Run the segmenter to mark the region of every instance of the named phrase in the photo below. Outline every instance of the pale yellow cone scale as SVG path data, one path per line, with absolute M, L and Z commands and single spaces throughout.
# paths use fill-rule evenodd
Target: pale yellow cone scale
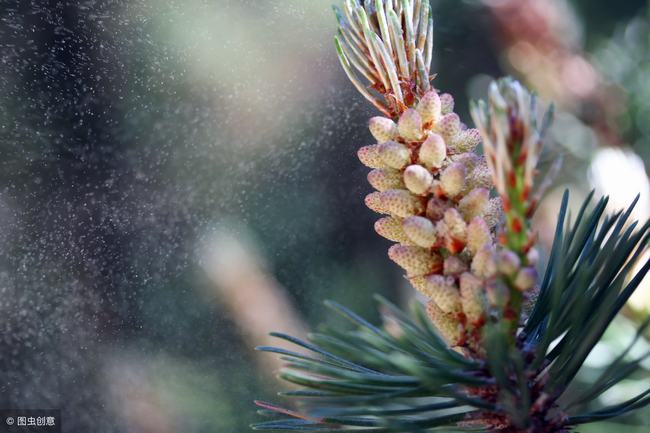
M 433 223 L 427 218 L 419 216 L 411 216 L 403 220 L 403 229 L 408 239 L 417 245 L 424 248 L 430 248 L 436 243 L 436 232 Z
M 406 188 L 413 193 L 417 195 L 422 195 L 428 192 L 433 182 L 433 176 L 427 169 L 420 165 L 415 164 L 407 167 L 404 172 L 403 178 Z
M 398 130 L 397 125 L 394 121 L 390 119 L 385 117 L 378 116 L 370 119 L 368 126 L 371 133 L 374 138 L 380 143 L 393 140 L 397 138 L 398 134 Z

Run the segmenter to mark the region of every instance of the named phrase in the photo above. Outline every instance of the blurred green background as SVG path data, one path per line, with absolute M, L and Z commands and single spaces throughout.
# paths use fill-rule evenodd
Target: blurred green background
M 321 301 L 333 298 L 374 320 L 379 319 L 371 295 L 378 292 L 404 304 L 414 294 L 384 254 L 389 244 L 371 229 L 375 217 L 362 203 L 369 188 L 355 149 L 371 142 L 364 122 L 375 113 L 346 80 L 336 59 L 332 43 L 336 23 L 328 0 L 124 0 L 46 1 L 3 1 L 0 12 L 0 408 L 62 408 L 65 432 L 243 432 L 257 419 L 252 399 L 273 399 L 283 385 L 274 380 L 277 361 L 251 349 L 267 342 L 266 331 L 279 330 L 300 334 L 332 321 Z M 643 193 L 636 217 L 645 220 L 650 213 L 647 167 L 650 156 L 650 13 L 647 1 L 563 0 L 435 0 L 435 87 L 455 95 L 457 110 L 467 122 L 468 99 L 482 97 L 491 78 L 511 73 L 559 108 L 545 164 L 562 155 L 565 165 L 537 215 L 541 242 L 549 242 L 561 190 L 570 186 L 575 204 L 592 189 L 612 196 L 613 210 Z M 633 337 L 632 324 L 649 311 L 650 289 L 648 281 L 591 356 L 581 376 L 587 379 Z M 584 432 L 650 432 L 650 413 L 646 410 L 626 418 L 580 429 Z M 618 401 L 650 384 L 650 364 L 644 372 L 603 396 L 607 403 Z M 647 351 L 650 344 L 642 340 L 635 353 Z

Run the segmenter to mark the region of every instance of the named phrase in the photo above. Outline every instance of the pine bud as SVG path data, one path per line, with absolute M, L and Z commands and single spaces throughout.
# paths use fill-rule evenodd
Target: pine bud
M 514 286 L 519 290 L 523 292 L 533 288 L 536 283 L 537 279 L 537 272 L 535 268 L 531 267 L 527 267 L 519 270 L 515 278 L 514 282 Z
M 444 221 L 449 230 L 450 236 L 457 240 L 465 242 L 467 238 L 467 225 L 463 219 L 460 213 L 454 208 L 450 208 L 445 211 L 444 217 Z
M 443 339 L 452 347 L 456 346 L 462 343 L 463 339 L 463 330 L 462 326 L 458 320 L 454 315 L 445 313 L 440 307 L 438 307 L 434 301 L 430 301 L 427 305 L 427 313 L 431 320 Z
M 370 168 L 382 168 L 387 166 L 383 161 L 379 153 L 379 145 L 368 145 L 360 148 L 357 153 L 359 160 L 366 166 Z
M 449 255 L 451 256 L 446 257 L 444 261 L 443 270 L 443 275 L 455 275 L 459 274 L 468 270 L 467 264 L 457 256 Z
M 430 248 L 436 243 L 436 234 L 434 225 L 429 219 L 418 216 L 411 216 L 403 220 L 403 230 L 410 241 L 423 248 Z
M 442 258 L 426 249 L 414 246 L 396 244 L 389 248 L 388 254 L 391 259 L 406 271 L 409 276 L 414 276 L 423 275 L 435 272 L 441 268 L 442 264 Z
M 365 197 L 364 201 L 367 207 L 374 211 L 378 213 L 382 213 L 383 214 L 388 213 L 381 200 L 381 192 L 374 192 L 369 194 Z
M 400 117 L 398 121 L 398 128 L 400 136 L 409 141 L 416 141 L 421 139 L 422 135 L 422 118 L 416 109 L 407 109 Z
M 419 152 L 419 161 L 427 167 L 430 168 L 440 168 L 446 156 L 446 145 L 444 139 L 438 134 L 431 132 L 421 146 Z
M 378 116 L 370 119 L 369 124 L 369 129 L 374 138 L 380 143 L 393 140 L 398 137 L 398 130 L 397 126 L 394 121 L 390 119 L 385 117 Z
M 402 227 L 402 223 L 401 219 L 393 217 L 385 217 L 376 221 L 374 225 L 375 231 L 380 235 L 385 238 L 395 242 L 404 243 L 410 243 L 410 242 L 404 231 Z
M 429 200 L 427 204 L 426 215 L 430 220 L 435 221 L 441 220 L 444 216 L 444 213 L 449 207 L 448 203 L 444 200 L 434 197 Z
M 521 262 L 518 256 L 513 252 L 507 249 L 502 249 L 504 250 L 499 251 L 498 258 L 498 268 L 499 272 L 507 276 L 514 276 L 520 268 Z
M 474 255 L 486 245 L 492 244 L 492 236 L 489 228 L 486 222 L 481 217 L 475 217 L 470 222 L 467 229 L 467 247 L 471 254 Z
M 403 217 L 419 214 L 423 211 L 423 205 L 421 200 L 406 190 L 395 189 L 389 190 L 380 193 L 380 199 L 381 207 L 394 216 Z
M 441 105 L 441 111 L 443 115 L 447 114 L 452 112 L 454 108 L 454 101 L 453 96 L 447 93 L 443 93 L 445 94 L 440 95 Z
M 452 140 L 449 142 L 453 142 L 455 137 L 460 133 L 461 129 L 459 116 L 455 113 L 452 112 L 443 116 L 437 126 L 437 130 L 446 138 Z
M 440 97 L 435 90 L 431 90 L 424 95 L 420 100 L 417 106 L 417 110 L 420 114 L 424 123 L 434 122 L 434 124 L 438 122 L 441 117 L 441 106 L 442 106 Z
M 481 141 L 480 131 L 476 129 L 468 129 L 459 133 L 451 143 L 450 146 L 454 151 L 459 153 L 472 151 Z
M 386 168 L 387 169 L 375 169 L 368 173 L 367 178 L 370 184 L 379 191 L 385 191 L 391 189 L 399 189 L 403 188 L 402 174 L 398 170 Z
M 399 143 L 392 141 L 388 141 L 378 145 L 378 153 L 385 166 L 387 166 L 396 169 L 400 169 L 406 166 L 410 162 L 411 158 L 409 149 L 405 146 Z
M 461 163 L 452 163 L 443 171 L 440 177 L 441 187 L 444 194 L 451 198 L 455 197 L 462 192 L 465 186 L 466 170 L 465 166 Z
M 433 176 L 428 170 L 420 165 L 415 164 L 407 167 L 404 172 L 403 179 L 408 190 L 415 194 L 420 195 L 424 194 L 429 191 L 429 189 L 433 181 Z
M 477 188 L 473 190 L 460 200 L 458 208 L 467 222 L 478 216 L 482 216 L 488 209 L 489 197 L 489 191 L 485 188 Z
M 484 316 L 483 283 L 479 278 L 468 272 L 465 272 L 460 277 L 460 293 L 463 312 L 464 312 L 469 323 L 475 327 L 483 321 Z
M 461 303 L 460 294 L 455 284 L 455 279 L 452 277 L 445 277 L 441 275 L 431 275 L 426 278 L 426 286 L 424 294 L 433 300 L 440 309 L 446 313 L 459 313 L 461 310 Z
M 493 277 L 497 271 L 497 266 L 494 247 L 490 245 L 486 245 L 477 252 L 473 259 L 471 266 L 471 272 L 480 278 L 485 279 Z

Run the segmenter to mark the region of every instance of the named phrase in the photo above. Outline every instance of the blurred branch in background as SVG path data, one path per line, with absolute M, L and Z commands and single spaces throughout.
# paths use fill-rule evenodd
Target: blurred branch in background
M 641 11 L 638 15 L 627 22 L 619 24 L 611 37 L 602 39 L 593 54 L 593 62 L 606 80 L 625 94 L 625 103 L 617 119 L 617 124 L 627 141 L 648 165 L 650 156 L 650 97 L 650 7 L 646 5 L 645 11 Z
M 270 331 L 287 333 L 302 338 L 307 334 L 306 327 L 302 319 L 294 307 L 287 292 L 270 273 L 267 265 L 257 244 L 246 228 L 230 226 L 214 231 L 200 249 L 200 260 L 202 268 L 213 283 L 215 291 L 226 306 L 250 347 L 261 346 L 278 345 L 279 341 L 269 336 Z M 261 364 L 262 371 L 274 371 L 280 368 L 283 362 L 277 357 L 266 356 L 262 351 L 256 361 Z

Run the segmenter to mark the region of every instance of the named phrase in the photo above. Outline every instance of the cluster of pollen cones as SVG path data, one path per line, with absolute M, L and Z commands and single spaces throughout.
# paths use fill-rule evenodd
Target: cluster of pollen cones
M 492 176 L 483 157 L 473 151 L 481 140 L 479 130 L 467 128 L 453 111 L 453 98 L 448 94 L 439 95 L 437 91 L 431 90 L 422 96 L 416 107 L 407 109 L 400 115 L 397 123 L 386 117 L 375 117 L 369 120 L 369 130 L 378 143 L 359 148 L 358 155 L 363 164 L 373 169 L 368 175 L 369 182 L 377 191 L 368 195 L 365 200 L 367 206 L 378 213 L 388 215 L 375 222 L 375 229 L 382 236 L 397 243 L 389 248 L 389 257 L 406 271 L 406 276 L 414 287 L 430 299 L 427 308 L 430 318 L 450 345 L 472 347 L 478 340 L 478 332 L 485 320 L 484 281 L 496 275 L 495 229 L 502 213 L 500 198 L 490 198 Z
M 534 110 L 525 104 L 531 98 L 520 86 L 507 82 L 493 86 L 489 106 L 478 107 L 472 112 L 480 129 L 468 129 L 454 112 L 454 101 L 450 94 L 440 94 L 431 85 L 430 65 L 433 46 L 433 20 L 429 3 L 422 0 L 345 0 L 342 10 L 335 7 L 339 28 L 336 43 L 339 59 L 348 77 L 360 93 L 387 117 L 372 117 L 368 128 L 378 143 L 360 148 L 359 159 L 372 170 L 368 176 L 369 183 L 377 190 L 366 197 L 367 206 L 378 213 L 388 215 L 376 221 L 375 228 L 380 235 L 397 243 L 389 249 L 389 257 L 402 267 L 412 285 L 430 299 L 427 310 L 431 319 L 450 346 L 480 351 L 480 330 L 494 306 L 504 306 L 493 283 L 498 277 L 506 277 L 509 291 L 528 291 L 535 283 L 527 253 L 534 241 L 526 224 L 523 205 L 528 203 L 540 140 L 535 130 L 526 129 Z M 507 239 L 496 235 L 505 212 L 507 222 L 516 234 Z M 519 182 L 511 154 L 526 162 L 525 178 Z M 516 299 L 511 309 L 508 300 L 505 305 L 508 316 L 518 317 L 518 303 Z M 506 187 L 513 180 L 524 188 L 513 196 Z M 488 161 L 474 150 L 483 139 Z M 490 198 L 490 191 L 496 188 L 499 198 Z M 496 248 L 496 239 L 507 248 Z

